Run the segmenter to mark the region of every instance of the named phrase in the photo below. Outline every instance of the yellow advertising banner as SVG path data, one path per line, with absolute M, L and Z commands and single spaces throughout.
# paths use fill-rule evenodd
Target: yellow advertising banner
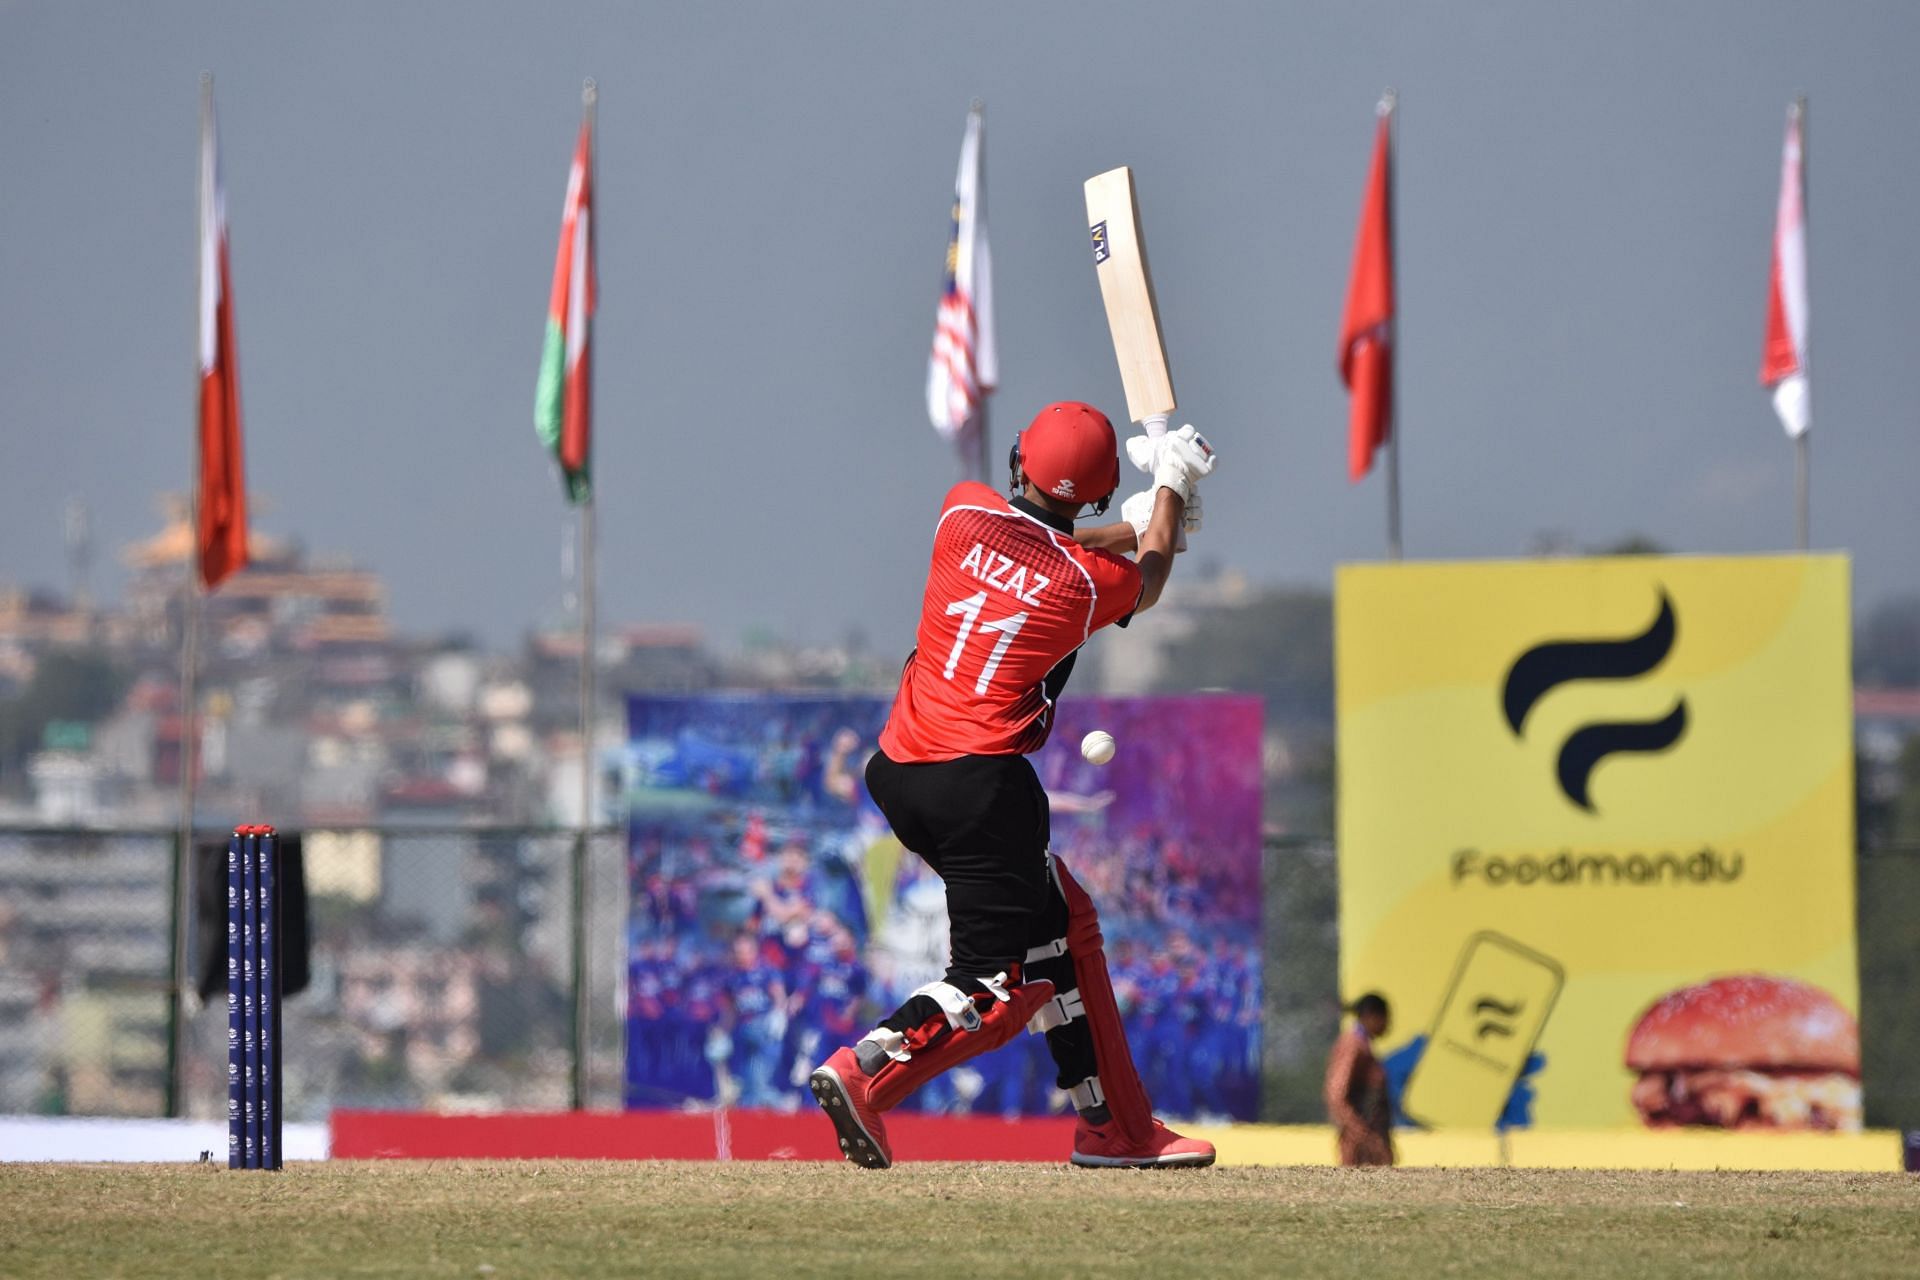
M 1679 1126 L 1751 1130 L 1857 1129 L 1860 1119 L 1854 900 L 1849 568 L 1845 556 L 1649 557 L 1346 566 L 1336 576 L 1341 981 L 1348 1000 L 1373 990 L 1390 1000 L 1396 1024 L 1380 1052 L 1401 1115 L 1431 1128 Z

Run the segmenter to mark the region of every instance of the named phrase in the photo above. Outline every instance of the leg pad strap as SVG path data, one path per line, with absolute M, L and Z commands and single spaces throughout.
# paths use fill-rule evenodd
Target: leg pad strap
M 1099 1075 L 1094 1075 L 1067 1091 L 1076 1111 L 1083 1113 L 1106 1104 L 1106 1095 L 1101 1086 Z
M 1041 1007 L 1027 1023 L 1028 1034 L 1040 1034 L 1061 1026 L 1085 1015 L 1085 1007 L 1077 988 L 1056 996 Z
M 1025 957 L 1025 963 L 1029 965 L 1058 957 L 1068 952 L 1068 940 L 1063 937 L 1030 948 Z

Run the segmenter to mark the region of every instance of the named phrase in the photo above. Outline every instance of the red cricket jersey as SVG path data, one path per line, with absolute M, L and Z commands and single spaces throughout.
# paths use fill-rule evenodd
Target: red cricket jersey
M 888 758 L 901 763 L 944 761 L 967 755 L 1027 754 L 1043 746 L 1052 727 L 1052 707 L 1078 650 L 1094 631 L 1132 615 L 1143 585 L 1137 565 L 1106 551 L 1084 549 L 1073 540 L 1071 522 L 1021 499 L 1008 500 L 984 484 L 964 481 L 947 493 L 936 532 L 916 642 L 879 743 Z

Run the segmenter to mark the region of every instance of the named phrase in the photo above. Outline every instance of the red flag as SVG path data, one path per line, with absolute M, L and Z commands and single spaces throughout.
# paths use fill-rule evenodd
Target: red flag
M 1391 437 L 1394 324 L 1393 245 L 1390 206 L 1391 158 L 1388 108 L 1382 106 L 1362 213 L 1340 342 L 1339 370 L 1351 394 L 1349 438 L 1349 477 L 1357 482 L 1370 471 L 1375 451 Z
M 1808 297 L 1804 153 L 1804 101 L 1798 101 L 1789 111 L 1783 153 L 1765 337 L 1760 377 L 1762 384 L 1772 390 L 1777 414 L 1790 437 L 1798 437 L 1810 427 L 1810 392 L 1808 376 Z
M 249 561 L 240 405 L 233 328 L 224 191 L 219 167 L 217 129 L 209 84 L 203 93 L 200 181 L 200 275 L 198 475 L 196 548 L 199 578 L 209 591 Z

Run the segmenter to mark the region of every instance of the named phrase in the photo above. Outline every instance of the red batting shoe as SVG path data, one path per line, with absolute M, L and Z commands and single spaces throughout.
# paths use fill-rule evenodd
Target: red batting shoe
M 1211 1143 L 1181 1136 L 1155 1118 L 1152 1133 L 1143 1145 L 1129 1145 L 1113 1123 L 1094 1127 L 1083 1118 L 1077 1124 L 1071 1164 L 1084 1167 L 1141 1168 L 1148 1167 L 1208 1167 L 1216 1161 L 1216 1151 Z
M 891 1154 L 882 1118 L 870 1105 L 867 1094 L 870 1077 L 862 1071 L 852 1047 L 841 1047 L 810 1075 L 810 1088 L 818 1103 L 836 1129 L 841 1150 L 848 1161 L 865 1168 L 885 1169 L 891 1166 Z

